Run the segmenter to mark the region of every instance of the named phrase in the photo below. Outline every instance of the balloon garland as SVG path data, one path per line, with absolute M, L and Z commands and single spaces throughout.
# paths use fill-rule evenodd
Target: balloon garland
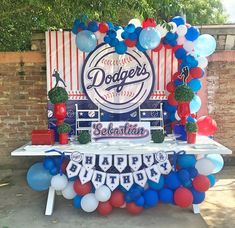
M 155 207 L 160 203 L 176 205 L 183 208 L 191 206 L 193 204 L 199 204 L 203 202 L 205 198 L 205 192 L 214 185 L 216 181 L 214 174 L 220 171 L 223 166 L 223 160 L 221 155 L 209 155 L 197 160 L 195 155 L 177 155 L 176 164 L 172 164 L 174 169 L 167 175 L 160 175 L 159 183 L 148 180 L 145 188 L 135 184 L 128 191 L 120 185 L 112 191 L 104 184 L 96 190 L 91 181 L 82 184 L 78 176 L 69 179 L 65 169 L 60 174 L 61 167 L 66 167 L 68 163 L 68 158 L 64 157 L 61 164 L 61 157 L 45 157 L 42 163 L 36 163 L 30 168 L 27 174 L 27 180 L 28 184 L 33 190 L 40 191 L 46 190 L 51 186 L 56 190 L 62 192 L 63 197 L 69 200 L 73 200 L 73 204 L 75 208 L 80 209 L 88 213 L 96 211 L 102 216 L 106 216 L 112 212 L 116 208 L 125 208 L 131 214 L 135 215 L 139 214 L 145 209 Z M 57 172 L 54 171 L 56 167 Z

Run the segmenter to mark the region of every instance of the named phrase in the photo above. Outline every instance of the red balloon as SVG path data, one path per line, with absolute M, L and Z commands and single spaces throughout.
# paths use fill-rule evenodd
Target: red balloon
M 73 186 L 74 190 L 78 195 L 83 196 L 91 192 L 92 186 L 90 182 L 88 182 L 84 184 L 82 184 L 80 180 L 77 180 L 75 181 Z
M 168 99 L 168 103 L 171 105 L 175 106 L 179 103 L 175 100 L 174 94 L 172 92 L 170 95 L 169 93 Z
M 191 69 L 190 70 L 190 76 L 192 76 L 194 78 L 201 78 L 203 75 L 203 71 L 200 67 L 196 67 Z
M 124 193 L 118 190 L 114 190 L 116 191 L 112 192 L 110 200 L 109 200 L 112 206 L 115 207 L 119 208 L 120 207 L 125 203 L 124 197 Z
M 136 45 L 136 41 L 137 40 L 133 41 L 129 39 L 127 39 L 124 41 L 127 46 L 130 47 L 134 47 Z
M 168 83 L 166 89 L 167 87 L 167 91 L 171 93 L 173 93 L 175 89 L 175 86 L 173 81 L 172 81 Z
M 170 123 L 171 125 L 171 129 L 173 130 L 175 125 L 178 124 L 178 121 L 175 121 Z
M 191 191 L 186 188 L 182 187 L 181 187 L 177 189 L 176 190 L 174 193 L 174 200 L 176 204 L 177 205 L 183 208 L 185 208 L 189 206 L 193 203 L 193 196 L 191 192 Z
M 153 52 L 157 52 L 161 50 L 163 46 L 163 43 L 160 43 L 157 47 L 152 50 Z
M 216 121 L 209 116 L 204 116 L 200 117 L 197 121 L 198 129 L 198 134 L 208 136 L 213 136 L 217 129 L 217 126 Z
M 174 47 L 173 48 L 174 53 L 177 49 L 182 48 L 183 48 L 183 45 L 177 45 Z
M 102 216 L 106 216 L 110 214 L 111 213 L 113 208 L 112 207 L 112 206 L 109 201 L 105 201 L 107 202 L 99 202 L 99 204 L 97 208 L 98 213 L 102 215 Z
M 131 214 L 136 215 L 140 214 L 143 210 L 143 207 L 139 206 L 138 206 L 133 202 L 131 203 L 127 203 L 126 205 L 127 211 Z
M 180 79 L 179 78 L 179 77 L 181 73 L 179 72 L 175 72 L 173 75 L 172 80 Z
M 194 178 L 192 183 L 194 188 L 196 188 L 194 189 L 200 192 L 204 192 L 207 191 L 210 187 L 210 182 L 208 178 L 206 176 L 202 175 L 199 175 Z
M 106 33 L 107 32 L 109 28 L 108 29 L 108 24 L 104 23 L 100 23 L 99 26 L 99 31 L 102 33 Z
M 163 46 L 167 49 L 172 49 L 172 46 L 170 44 L 166 44 Z
M 152 27 L 156 27 L 156 23 L 154 19 L 152 18 L 148 18 L 146 19 L 142 22 L 142 26 L 143 28 Z

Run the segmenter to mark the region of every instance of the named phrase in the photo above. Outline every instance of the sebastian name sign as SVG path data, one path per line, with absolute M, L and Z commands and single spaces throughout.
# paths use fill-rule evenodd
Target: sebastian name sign
M 92 142 L 106 142 L 111 140 L 116 141 L 124 141 L 145 142 L 149 142 L 151 138 L 150 135 L 150 123 L 148 122 L 93 122 L 92 125 L 91 134 L 92 138 Z

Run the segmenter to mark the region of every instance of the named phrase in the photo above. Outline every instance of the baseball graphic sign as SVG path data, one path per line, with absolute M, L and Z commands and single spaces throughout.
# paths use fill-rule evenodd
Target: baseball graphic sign
M 88 55 L 84 63 L 82 71 L 82 82 L 84 91 L 89 99 L 100 108 L 111 113 L 123 113 L 131 111 L 138 107 L 149 97 L 154 85 L 154 69 L 151 61 L 149 57 L 146 53 L 138 51 L 136 48 L 128 49 L 127 53 L 123 55 L 120 55 L 115 52 L 114 48 L 106 44 L 101 44 L 92 52 Z

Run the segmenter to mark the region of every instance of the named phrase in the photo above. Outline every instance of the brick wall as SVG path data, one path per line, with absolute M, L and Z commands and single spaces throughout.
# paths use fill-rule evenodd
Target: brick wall
M 21 53 L 0 53 L 0 141 L 0 152 L 1 156 L 0 163 L 0 167 L 11 167 L 14 165 L 19 168 L 28 168 L 29 164 L 34 160 L 38 160 L 38 158 L 18 158 L 10 157 L 10 152 L 30 140 L 30 134 L 32 129 L 47 128 L 46 85 L 45 41 L 45 36 L 41 33 L 35 33 L 32 38 L 32 51 Z M 218 124 L 219 128 L 215 136 L 218 141 L 235 151 L 235 120 L 234 116 L 235 112 L 235 52 L 234 42 L 235 38 L 235 26 L 201 26 L 202 33 L 208 33 L 214 35 L 217 40 L 217 52 L 211 56 L 204 84 L 208 86 L 201 96 L 208 99 L 202 103 L 208 104 L 208 113 L 215 119 Z
M 40 52 L 35 52 L 15 53 L 10 52 L 6 53 L 0 53 L 0 130 L 0 151 L 1 157 L 0 162 L 0 166 L 8 167 L 10 165 L 15 164 L 20 167 L 25 164 L 28 164 L 29 160 L 25 158 L 18 159 L 10 157 L 10 152 L 14 149 L 24 144 L 29 141 L 31 130 L 37 128 L 47 128 L 46 87 L 46 76 L 45 55 Z

